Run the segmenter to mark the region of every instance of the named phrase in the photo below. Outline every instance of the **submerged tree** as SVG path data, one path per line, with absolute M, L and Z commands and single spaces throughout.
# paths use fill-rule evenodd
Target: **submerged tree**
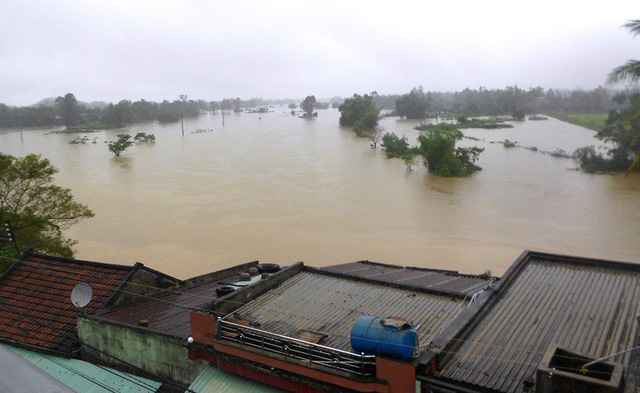
M 410 146 L 406 137 L 399 138 L 395 133 L 386 133 L 382 138 L 382 147 L 385 150 L 387 158 L 403 158 L 408 155 L 412 154 Z
M 135 143 L 130 140 L 132 135 L 124 134 L 117 134 L 118 139 L 114 142 L 110 141 L 108 144 L 109 151 L 113 152 L 117 156 L 118 156 L 129 147 Z
M 476 147 L 466 148 L 456 147 L 456 142 L 462 139 L 463 134 L 452 125 L 442 124 L 435 128 L 431 128 L 418 137 L 419 145 L 415 151 L 424 158 L 425 164 L 429 170 L 439 176 L 448 177 L 463 177 L 482 169 L 475 164 L 480 154 L 485 149 Z
M 353 129 L 357 136 L 361 137 L 365 137 L 377 128 L 378 125 L 379 113 L 377 110 L 371 110 L 365 114 L 363 118 L 355 123 Z
M 0 222 L 10 221 L 19 244 L 23 248 L 32 247 L 39 251 L 54 255 L 65 257 L 72 257 L 75 241 L 64 236 L 62 231 L 82 220 L 94 216 L 93 212 L 86 206 L 75 201 L 69 189 L 56 186 L 53 177 L 58 171 L 49 161 L 38 155 L 32 154 L 19 158 L 0 153 Z
M 377 110 L 373 100 L 377 93 L 373 92 L 368 95 L 361 96 L 356 94 L 351 98 L 346 99 L 339 107 L 340 114 L 341 112 L 339 123 L 342 126 L 355 126 L 357 122 L 363 120 L 366 115 L 371 112 L 376 112 L 376 124 L 377 122 L 377 116 L 378 110 Z
M 307 96 L 304 100 L 300 105 L 300 106 L 303 110 L 305 113 L 305 117 L 310 117 L 314 116 L 314 108 L 316 104 L 316 100 L 315 96 L 311 95 L 312 96 Z M 315 115 L 317 116 L 317 112 Z

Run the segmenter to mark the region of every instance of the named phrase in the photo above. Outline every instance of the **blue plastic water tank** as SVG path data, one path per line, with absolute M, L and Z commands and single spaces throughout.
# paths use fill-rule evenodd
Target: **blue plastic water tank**
M 418 338 L 416 330 L 412 328 L 404 329 L 399 329 L 396 327 L 383 325 L 381 317 L 360 316 L 356 321 L 351 331 L 350 339 L 352 348 L 357 352 L 363 352 L 367 354 L 384 355 L 405 360 L 409 360 L 418 344 Z

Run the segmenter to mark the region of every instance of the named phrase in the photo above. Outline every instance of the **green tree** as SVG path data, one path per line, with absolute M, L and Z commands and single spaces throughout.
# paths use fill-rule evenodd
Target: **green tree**
M 620 105 L 620 109 L 610 111 L 604 128 L 596 133 L 596 138 L 610 143 L 614 146 L 606 148 L 606 154 L 599 153 L 592 147 L 583 147 L 576 151 L 582 169 L 586 172 L 620 172 L 626 170 L 630 172 L 637 169 L 640 158 L 640 93 L 623 93 L 615 96 L 614 101 Z
M 63 97 L 58 97 L 55 102 L 64 125 L 68 128 L 74 127 L 78 122 L 78 101 L 72 93 L 68 93 Z
M 382 142 L 381 147 L 385 150 L 387 158 L 402 158 L 410 153 L 411 149 L 406 137 L 399 138 L 395 133 L 386 133 L 382 138 Z
M 418 137 L 419 145 L 416 150 L 424 159 L 426 165 L 429 170 L 439 176 L 446 177 L 462 177 L 467 176 L 477 171 L 482 169 L 475 164 L 480 154 L 485 149 L 476 147 L 466 148 L 456 147 L 456 142 L 462 139 L 463 134 L 452 125 L 442 124 L 435 128 L 431 128 Z
M 608 78 L 608 83 L 613 83 L 627 81 L 634 83 L 640 79 L 640 61 L 636 60 L 629 60 L 627 63 L 616 68 L 611 72 Z M 628 174 L 635 169 L 640 169 L 640 149 L 638 148 L 640 144 L 640 131 L 638 131 L 633 139 L 629 147 L 635 150 L 635 154 L 630 164 L 627 169 Z M 637 110 L 634 114 L 632 108 L 627 107 L 626 114 L 629 118 L 623 120 L 619 114 L 614 113 L 614 119 L 609 116 L 608 125 L 610 121 L 619 123 L 619 126 L 623 126 L 623 123 L 627 123 L 627 127 L 637 125 Z M 640 35 L 640 20 L 629 20 L 623 27 L 627 28 L 633 36 Z M 637 97 L 630 97 L 630 101 L 637 101 Z
M 109 151 L 113 152 L 117 156 L 118 156 L 129 147 L 135 143 L 130 140 L 132 135 L 124 134 L 118 134 L 117 137 L 118 138 L 115 142 L 111 141 L 108 144 Z
M 314 114 L 314 108 L 316 104 L 316 100 L 315 96 L 311 95 L 312 96 L 307 96 L 300 105 L 304 112 L 306 117 L 312 117 Z
M 422 86 L 418 88 L 413 88 L 410 93 L 402 95 L 395 101 L 396 109 L 396 114 L 401 117 L 405 117 L 409 119 L 421 119 L 425 118 L 429 107 L 430 98 L 424 92 Z
M 377 93 L 373 91 L 371 94 L 362 96 L 356 94 L 351 98 L 347 99 L 339 106 L 340 116 L 339 124 L 342 126 L 355 126 L 357 122 L 364 119 L 365 115 L 373 111 L 378 112 L 373 100 Z
M 525 118 L 525 113 L 521 109 L 517 109 L 512 113 L 512 117 L 517 120 L 524 120 Z
M 377 110 L 371 110 L 364 115 L 362 119 L 356 122 L 353 129 L 358 137 L 365 137 L 376 129 L 378 125 L 379 113 Z
M 73 257 L 73 247 L 77 242 L 64 236 L 63 231 L 81 220 L 95 216 L 93 212 L 86 206 L 75 201 L 69 189 L 54 185 L 54 176 L 58 171 L 49 161 L 38 155 L 32 154 L 19 158 L 0 153 L 0 222 L 10 221 L 15 232 L 16 238 L 21 248 L 33 247 L 39 251 L 58 256 Z

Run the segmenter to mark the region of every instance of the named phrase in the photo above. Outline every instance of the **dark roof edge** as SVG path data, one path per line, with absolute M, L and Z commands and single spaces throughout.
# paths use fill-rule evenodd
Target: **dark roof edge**
M 361 263 L 371 265 L 387 267 L 393 268 L 404 269 L 418 270 L 423 271 L 435 272 L 447 274 L 465 275 L 453 270 L 439 269 L 419 267 L 410 266 L 406 266 L 376 262 L 367 260 L 361 260 L 354 263 Z
M 581 265 L 585 265 L 585 264 L 598 266 L 636 270 L 636 271 L 640 270 L 640 260 L 638 263 L 617 261 L 604 259 L 592 258 L 559 254 L 555 254 L 537 251 L 525 250 L 524 253 L 528 253 L 529 257 L 537 257 L 554 262 L 560 262 L 577 264 Z
M 111 304 L 116 298 L 119 293 L 125 286 L 129 284 L 133 277 L 143 266 L 143 264 L 139 262 L 136 262 L 133 267 L 125 276 L 120 284 L 114 289 L 112 293 L 105 302 L 104 302 L 102 306 L 95 310 L 94 309 L 94 313 L 106 308 L 111 305 Z
M 438 367 L 452 357 L 460 346 L 462 346 L 465 340 L 473 331 L 501 296 L 500 296 L 527 263 L 532 252 L 525 250 L 516 260 L 497 283 L 490 286 L 483 292 L 480 295 L 477 300 L 461 313 L 437 336 L 432 341 L 426 351 L 424 351 L 420 357 L 419 363 L 425 365 L 437 357 Z
M 134 266 L 108 263 L 99 262 L 82 260 L 70 258 L 59 257 L 41 253 L 32 250 L 28 250 L 30 256 L 36 257 L 44 259 L 51 260 L 87 265 L 104 267 L 123 270 L 128 269 L 133 269 Z M 25 255 L 28 253 L 25 251 Z
M 323 270 L 319 268 L 307 266 L 303 266 L 303 271 L 306 271 L 328 276 L 354 281 L 357 281 L 370 284 L 389 287 L 399 289 L 416 292 L 426 293 L 434 295 L 447 296 L 463 299 L 469 296 L 458 292 L 435 289 L 410 286 L 400 284 L 361 277 L 345 274 L 347 273 L 340 273 Z
M 231 275 L 238 271 L 248 268 L 257 266 L 260 261 L 256 260 L 254 261 L 248 262 L 233 266 L 220 270 L 196 276 L 183 280 L 183 284 L 187 284 L 187 287 L 191 287 L 201 285 L 213 281 L 222 277 L 226 277 Z M 195 283 L 193 282 L 201 279 L 205 281 Z
M 139 263 L 140 269 L 138 270 L 144 270 L 151 273 L 155 274 L 164 278 L 167 279 L 175 281 L 176 283 L 180 285 L 184 284 L 185 281 L 177 278 L 165 273 L 155 269 L 149 267 L 140 262 L 136 262 L 135 266 L 133 267 L 138 266 Z

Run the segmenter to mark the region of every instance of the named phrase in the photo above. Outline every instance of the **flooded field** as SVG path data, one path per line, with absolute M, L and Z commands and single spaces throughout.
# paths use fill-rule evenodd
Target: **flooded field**
M 0 152 L 21 156 L 34 152 L 47 157 L 60 169 L 56 182 L 72 189 L 77 200 L 88 205 L 97 215 L 73 227 L 67 234 L 78 241 L 77 258 L 127 264 L 138 262 L 183 278 L 257 259 L 284 265 L 299 261 L 318 266 L 368 259 L 386 263 L 452 269 L 475 274 L 487 270 L 500 275 L 524 249 L 640 262 L 640 175 L 589 175 L 573 170 L 577 162 L 519 148 L 508 149 L 488 142 L 507 139 L 543 150 L 563 149 L 572 153 L 577 147 L 596 144 L 593 131 L 555 120 L 515 123 L 514 129 L 488 130 L 464 130 L 465 135 L 481 139 L 463 143 L 486 148 L 478 163 L 484 170 L 469 178 L 447 179 L 429 175 L 421 165 L 408 172 L 402 160 L 385 158 L 383 153 L 338 124 L 338 112 L 334 109 L 320 111 L 316 119 L 302 119 L 290 115 L 287 108 L 275 108 L 272 114 L 226 114 L 223 128 L 221 114 L 205 114 L 196 119 L 185 119 L 183 138 L 180 123 L 134 125 L 123 131 L 131 133 L 143 132 L 156 134 L 156 144 L 137 144 L 116 158 L 107 149 L 105 140 L 113 140 L 123 129 L 88 133 L 89 144 L 71 145 L 67 142 L 85 134 L 51 134 L 49 130 L 0 130 Z M 387 130 L 416 139 L 415 122 L 387 117 L 379 123 Z

